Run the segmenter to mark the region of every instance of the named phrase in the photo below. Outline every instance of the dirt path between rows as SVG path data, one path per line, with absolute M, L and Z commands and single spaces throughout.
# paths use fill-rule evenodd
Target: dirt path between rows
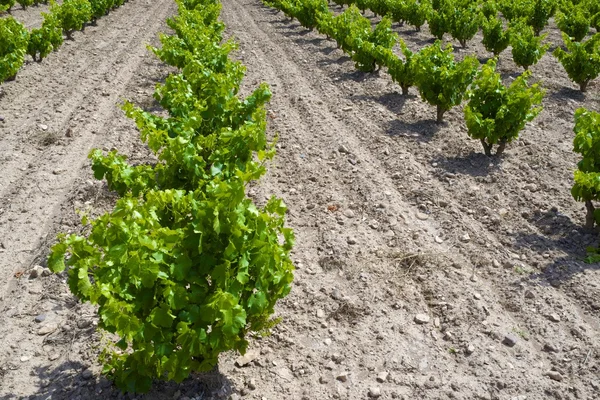
M 73 349 L 63 343 L 54 344 L 51 337 L 40 335 L 39 329 L 60 325 L 73 305 L 66 297 L 66 286 L 62 285 L 58 292 L 50 290 L 47 282 L 15 278 L 35 264 L 43 262 L 56 233 L 64 219 L 77 227 L 72 200 L 79 191 L 93 188 L 87 155 L 92 147 L 120 146 L 121 135 L 126 134 L 136 139 L 134 125 L 125 118 L 118 104 L 125 98 L 132 98 L 141 89 L 139 76 L 146 80 L 143 60 L 150 57 L 145 45 L 156 40 L 157 32 L 164 30 L 166 18 L 176 12 L 176 6 L 172 0 L 135 0 L 126 4 L 83 32 L 75 34 L 75 41 L 66 41 L 62 48 L 42 63 L 26 65 L 20 72 L 16 81 L 3 85 L 4 95 L 0 100 L 0 114 L 4 119 L 0 124 L 0 252 L 0 398 L 33 394 L 45 383 L 34 376 L 49 371 L 51 367 L 63 363 Z M 34 317 L 43 314 L 46 321 L 34 322 Z M 127 87 L 135 79 L 137 87 Z M 83 201 L 75 207 L 85 209 Z M 153 81 L 145 88 L 152 90 Z M 63 225 L 62 230 L 71 228 Z
M 548 89 L 544 111 L 500 162 L 483 156 L 477 142 L 467 140 L 460 109 L 449 111 L 447 125 L 433 124 L 434 110 L 419 100 L 413 87 L 408 98 L 401 97 L 388 76 L 357 74 L 350 59 L 315 32 L 310 33 L 254 0 L 225 0 L 221 17 L 241 46 L 237 56 L 247 65 L 246 94 L 264 80 L 272 85 L 274 94 L 268 113 L 270 134 L 279 133 L 278 155 L 263 182 L 248 191 L 260 204 L 273 194 L 283 197 L 289 207 L 288 221 L 298 237 L 293 257 L 298 269 L 292 294 L 276 308 L 282 320 L 271 336 L 254 339 L 245 362 L 233 354 L 223 354 L 218 372 L 187 380 L 184 384 L 158 383 L 146 399 L 368 399 L 595 399 L 600 397 L 600 270 L 581 262 L 586 245 L 597 243 L 596 236 L 581 230 L 582 206 L 570 198 L 571 175 L 576 161 L 571 149 L 573 110 L 582 105 L 595 110 L 600 105 L 597 83 L 584 98 L 569 88 L 570 82 L 554 59 L 548 55 L 532 70 Z M 81 305 L 69 294 L 63 276 L 13 277 L 43 261 L 56 232 L 80 230 L 75 209 L 88 209 L 93 215 L 111 206 L 113 199 L 103 183 L 93 181 L 86 157 L 90 147 L 117 148 L 140 162 L 148 156 L 132 125 L 115 105 L 124 97 L 153 110 L 152 88 L 168 71 L 144 49 L 176 7 L 169 1 L 133 0 L 77 37 L 42 64 L 27 65 L 0 101 L 0 168 L 0 283 L 8 282 L 0 301 L 0 398 L 82 399 L 123 396 L 98 374 L 96 318 L 93 308 Z M 430 43 L 427 34 L 396 27 L 412 49 Z M 499 64 L 508 78 L 516 71 L 507 53 Z M 486 53 L 475 40 L 470 48 L 456 54 Z M 559 37 L 555 30 L 550 30 L 552 41 Z

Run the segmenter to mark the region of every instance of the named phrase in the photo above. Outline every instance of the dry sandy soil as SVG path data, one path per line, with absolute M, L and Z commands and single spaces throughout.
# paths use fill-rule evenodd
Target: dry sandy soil
M 294 290 L 276 309 L 282 320 L 269 337 L 255 339 L 246 358 L 224 353 L 217 372 L 191 378 L 180 385 L 157 382 L 147 399 L 327 399 L 508 399 L 600 399 L 600 269 L 582 262 L 586 246 L 598 244 L 598 235 L 583 230 L 584 207 L 569 196 L 576 159 L 572 151 L 573 112 L 579 106 L 600 109 L 599 82 L 593 83 L 584 97 L 549 53 L 533 69 L 534 78 L 547 87 L 544 110 L 500 159 L 484 157 L 479 143 L 468 139 L 460 108 L 448 112 L 446 125 L 434 124 L 435 110 L 420 100 L 414 87 L 406 98 L 384 72 L 369 75 L 356 72 L 351 61 L 316 32 L 309 32 L 255 0 L 224 0 L 222 19 L 241 46 L 237 55 L 247 66 L 246 93 L 264 80 L 273 86 L 274 96 L 269 108 L 270 133 L 280 132 L 279 153 L 266 178 L 248 192 L 260 203 L 273 194 L 283 197 L 290 208 L 288 222 L 298 235 L 293 257 L 297 267 Z M 99 374 L 95 309 L 81 304 L 68 293 L 64 275 L 50 275 L 40 269 L 57 232 L 81 230 L 75 210 L 104 211 L 115 201 L 102 182 L 94 181 L 86 157 L 92 147 L 117 148 L 139 162 L 148 155 L 133 126 L 117 107 L 124 97 L 151 109 L 153 85 L 170 72 L 145 50 L 145 43 L 156 43 L 156 33 L 165 29 L 164 19 L 177 10 L 171 0 L 134 0 L 78 35 L 41 64 L 26 65 L 15 81 L 2 86 L 0 141 L 0 399 L 28 398 L 53 399 L 126 398 Z M 431 43 L 427 29 L 415 34 L 408 26 L 396 29 L 414 50 Z M 508 80 L 519 72 L 506 51 L 499 66 Z M 468 49 L 456 49 L 457 55 L 489 56 L 476 38 Z M 551 42 L 558 43 L 560 35 L 549 28 Z M 41 275 L 32 279 L 32 268 Z

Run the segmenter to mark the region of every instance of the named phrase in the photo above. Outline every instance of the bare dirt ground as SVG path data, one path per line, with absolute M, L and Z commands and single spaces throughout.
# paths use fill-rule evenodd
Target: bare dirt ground
M 331 42 L 298 26 L 255 0 L 225 0 L 222 18 L 241 45 L 237 55 L 247 66 L 246 92 L 264 80 L 274 87 L 269 113 L 271 133 L 280 132 L 278 156 L 265 180 L 248 192 L 261 203 L 273 193 L 284 198 L 289 207 L 289 225 L 296 230 L 297 244 L 293 256 L 298 268 L 293 293 L 277 307 L 282 320 L 269 337 L 255 339 L 245 360 L 225 353 L 216 373 L 190 379 L 181 385 L 158 383 L 146 398 L 359 399 L 378 397 L 382 399 L 600 399 L 600 270 L 582 262 L 586 246 L 598 243 L 598 237 L 581 229 L 585 210 L 569 194 L 576 158 L 572 151 L 573 111 L 579 106 L 599 110 L 599 82 L 592 84 L 587 95 L 579 95 L 559 64 L 548 54 L 532 71 L 548 90 L 543 112 L 499 160 L 484 157 L 479 143 L 468 139 L 459 107 L 449 112 L 444 126 L 434 124 L 435 110 L 420 100 L 414 87 L 406 99 L 385 73 L 366 75 L 355 71 L 352 62 Z M 169 72 L 143 49 L 176 8 L 170 1 L 135 0 L 84 32 L 41 65 L 27 65 L 0 101 L 0 148 L 2 172 L 0 183 L 0 282 L 8 282 L 0 294 L 0 400 L 23 397 L 60 399 L 122 397 L 99 373 L 94 309 L 77 303 L 64 284 L 64 276 L 42 276 L 30 280 L 30 268 L 43 262 L 57 231 L 80 230 L 75 209 L 105 210 L 113 200 L 102 182 L 94 182 L 85 156 L 91 147 L 118 148 L 138 161 L 147 157 L 132 125 L 115 106 L 124 97 L 152 109 L 152 86 Z M 405 27 L 397 29 L 414 50 L 431 42 L 426 28 L 418 34 Z M 467 50 L 457 49 L 457 55 L 489 56 L 476 38 Z M 499 65 L 508 79 L 519 71 L 506 52 Z M 558 31 L 549 29 L 551 42 L 559 43 Z

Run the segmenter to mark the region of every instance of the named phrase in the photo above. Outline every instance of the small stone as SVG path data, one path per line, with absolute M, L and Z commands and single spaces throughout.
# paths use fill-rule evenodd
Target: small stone
M 346 209 L 345 211 L 344 209 L 343 215 L 348 218 L 354 218 L 355 216 L 355 215 L 354 211 L 350 209 Z
M 82 375 L 81 375 L 84 380 L 88 380 L 92 378 L 93 376 L 93 372 L 89 369 L 85 369 L 87 370 L 83 371 Z
M 559 382 L 563 380 L 563 376 L 557 371 L 548 371 L 544 374 L 553 380 L 554 380 Z
M 429 215 L 422 212 L 417 212 L 416 215 L 417 219 L 422 220 L 427 220 L 429 217 Z
M 560 322 L 561 320 L 560 316 L 558 314 L 554 313 L 547 316 L 550 321 L 555 322 Z
M 357 243 L 357 242 L 356 238 L 352 237 L 348 237 L 347 239 L 347 243 L 351 245 L 353 245 Z
M 325 375 L 321 375 L 319 379 L 319 382 L 322 384 L 326 384 L 330 381 L 329 380 Z
M 346 146 L 342 145 L 341 144 L 338 148 L 338 150 L 341 154 L 342 153 L 348 154 L 349 152 L 348 148 Z
M 325 318 L 325 314 L 324 310 L 320 309 L 319 308 L 316 312 L 316 317 L 320 319 L 321 319 Z
M 430 317 L 426 314 L 416 314 L 414 318 L 414 322 L 418 324 L 425 324 L 429 323 L 430 319 Z
M 41 129 L 44 131 L 46 131 L 48 128 L 48 126 L 44 124 L 40 124 L 39 127 Z
M 481 294 L 477 293 L 474 293 L 473 296 L 476 300 L 481 300 L 482 297 Z
M 256 380 L 253 378 L 251 378 L 247 383 L 248 388 L 251 390 L 255 390 L 257 386 L 256 385 Z
M 546 343 L 544 346 L 543 350 L 547 352 L 550 352 L 557 353 L 561 350 L 558 347 L 553 344 L 549 343 Z
M 29 275 L 29 279 L 35 279 L 42 275 L 44 269 L 42 266 L 38 265 L 36 265 L 30 270 Z
M 528 299 L 533 299 L 535 298 L 535 294 L 531 291 L 530 290 L 526 290 L 524 293 L 524 297 Z
M 434 320 L 434 325 L 437 329 L 438 328 L 441 326 L 441 322 L 439 317 L 435 317 Z
M 369 227 L 370 227 L 375 230 L 378 229 L 379 225 L 378 221 L 374 220 L 373 220 L 369 222 Z
M 473 354 L 475 350 L 475 346 L 473 344 L 469 344 L 465 350 L 465 352 L 468 356 L 469 355 Z
M 342 372 L 336 376 L 336 379 L 341 382 L 347 382 L 348 378 L 348 373 L 346 372 Z
M 527 400 L 527 396 L 525 395 L 521 395 L 513 397 L 509 400 Z
M 347 112 L 352 110 L 353 108 L 351 106 L 347 106 L 347 107 L 342 108 L 342 111 Z
M 441 237 L 437 236 L 435 236 L 435 239 L 434 239 L 436 243 L 441 244 L 443 243 L 443 239 Z
M 331 338 L 327 338 L 324 340 L 324 344 L 327 346 L 331 346 L 332 344 L 332 340 Z
M 258 358 L 259 354 L 260 354 L 258 350 L 249 350 L 251 351 L 247 351 L 245 355 L 238 357 L 236 361 L 235 360 L 235 365 L 239 368 L 243 367 L 249 364 L 257 358 Z
M 58 326 L 57 325 L 52 323 L 53 324 L 48 324 L 43 326 L 38 330 L 37 334 L 41 336 L 49 334 L 57 330 L 58 328 Z
M 501 267 L 501 263 L 497 260 L 495 258 L 492 262 L 492 266 L 495 268 L 499 268 Z
M 512 347 L 516 345 L 518 341 L 518 338 L 513 334 L 509 334 L 505 336 L 502 342 L 505 345 L 509 347 Z
M 387 381 L 388 379 L 389 373 L 385 371 L 378 373 L 376 380 L 381 383 L 383 383 Z
M 40 323 L 46 320 L 46 316 L 45 314 L 41 314 L 37 316 L 36 316 L 34 320 L 36 321 L 34 322 Z
M 29 356 L 22 356 L 20 359 L 21 362 L 25 362 L 30 360 L 32 358 Z
M 53 361 L 59 358 L 60 358 L 60 354 L 58 353 L 53 353 L 49 355 L 48 358 L 51 361 Z
M 368 396 L 372 398 L 379 398 L 381 395 L 381 389 L 378 387 L 370 387 L 368 391 Z
M 470 241 L 471 239 L 469 234 L 467 233 L 465 233 L 465 234 L 461 236 L 460 240 L 465 243 Z

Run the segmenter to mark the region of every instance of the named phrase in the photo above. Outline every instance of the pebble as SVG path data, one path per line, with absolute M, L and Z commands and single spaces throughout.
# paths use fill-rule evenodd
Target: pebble
M 49 355 L 48 358 L 51 361 L 53 361 L 59 358 L 60 358 L 60 354 L 58 353 L 53 353 Z
M 342 107 L 342 111 L 347 112 L 352 110 L 352 107 L 348 106 L 343 108 Z
M 435 242 L 439 244 L 442 244 L 443 243 L 443 239 L 438 236 L 435 236 Z
M 46 131 L 48 128 L 48 126 L 44 124 L 40 124 L 39 127 L 41 129 L 44 131 Z
M 251 390 L 255 390 L 257 386 L 256 385 L 256 380 L 253 378 L 251 378 L 247 383 L 248 388 Z
M 535 294 L 531 291 L 530 290 L 526 290 L 524 293 L 524 297 L 528 299 L 533 299 L 535 298 Z
M 29 356 L 22 356 L 20 359 L 21 362 L 25 362 L 30 360 L 32 358 Z
M 351 245 L 353 245 L 357 243 L 357 242 L 356 238 L 352 237 L 348 237 L 347 239 L 347 243 Z
M 381 383 L 383 383 L 387 381 L 388 379 L 389 373 L 385 371 L 378 373 L 376 380 Z
M 316 317 L 320 319 L 321 319 L 325 318 L 325 314 L 324 310 L 320 309 L 319 308 L 316 312 Z
M 83 371 L 82 375 L 81 375 L 83 379 L 88 380 L 92 378 L 93 376 L 93 372 L 89 369 L 85 369 L 87 370 Z
M 475 350 L 475 346 L 473 344 L 469 344 L 466 349 L 465 351 L 467 355 L 469 355 L 473 354 Z
M 434 326 L 437 328 L 439 328 L 441 324 L 440 318 L 439 317 L 435 317 L 434 320 Z
M 460 240 L 465 243 L 470 241 L 471 239 L 469 234 L 467 233 L 462 236 L 461 236 Z
M 544 346 L 543 350 L 547 352 L 552 352 L 557 353 L 560 351 L 558 347 L 553 344 L 549 343 L 546 343 Z
M 49 334 L 57 330 L 58 328 L 59 327 L 55 324 L 48 324 L 44 326 L 43 326 L 38 330 L 37 334 L 40 335 L 40 336 Z
M 45 321 L 46 317 L 46 315 L 45 314 L 41 314 L 37 316 L 36 316 L 34 320 L 36 321 L 34 322 L 40 323 L 44 321 Z
M 249 350 L 251 351 L 247 351 L 245 355 L 238 357 L 236 361 L 235 360 L 235 365 L 239 368 L 243 367 L 247 365 L 256 359 L 259 355 L 260 354 L 258 350 Z
M 548 371 L 544 374 L 553 380 L 554 380 L 559 382 L 563 380 L 563 376 L 557 371 Z
M 518 341 L 518 338 L 513 334 L 509 334 L 505 336 L 502 342 L 505 345 L 509 347 L 512 347 L 516 345 Z
M 336 379 L 341 382 L 347 382 L 348 378 L 348 373 L 346 372 L 342 372 L 336 376 Z
M 476 300 L 480 300 L 482 298 L 481 294 L 477 293 L 474 293 L 473 296 Z
M 499 268 L 501 267 L 501 263 L 497 260 L 495 258 L 492 262 L 492 266 L 495 268 Z
M 348 154 L 349 152 L 348 148 L 346 146 L 342 145 L 340 145 L 338 149 L 338 150 L 340 153 L 344 153 Z
M 371 222 L 370 220 L 369 227 L 370 227 L 375 230 L 378 229 L 379 225 L 378 221 L 374 220 L 372 220 Z
M 416 215 L 417 219 L 422 220 L 427 220 L 429 217 L 429 215 L 421 212 L 417 212 Z
M 354 211 L 350 209 L 346 209 L 343 213 L 344 216 L 348 218 L 354 218 L 355 216 L 355 215 Z
M 330 381 L 329 380 L 325 375 L 321 375 L 319 379 L 319 382 L 322 384 L 326 384 Z
M 42 274 L 44 270 L 43 266 L 37 265 L 30 270 L 29 275 L 29 279 L 35 279 L 42 275 Z
M 381 389 L 378 387 L 370 387 L 368 391 L 368 396 L 371 398 L 379 398 L 381 395 Z
M 418 324 L 425 324 L 429 323 L 430 319 L 430 317 L 426 314 L 416 314 L 414 318 L 414 322 Z
M 553 322 L 560 322 L 561 320 L 560 316 L 557 314 L 553 313 L 553 314 L 548 315 L 548 319 Z

